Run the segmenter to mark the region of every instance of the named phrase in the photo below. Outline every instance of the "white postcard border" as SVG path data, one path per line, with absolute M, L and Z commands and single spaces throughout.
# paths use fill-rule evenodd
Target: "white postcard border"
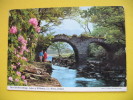
M 126 92 L 127 91 L 127 87 L 42 87 L 28 86 L 8 86 L 7 89 L 10 90 L 15 90 L 30 91 L 51 91 L 66 92 Z

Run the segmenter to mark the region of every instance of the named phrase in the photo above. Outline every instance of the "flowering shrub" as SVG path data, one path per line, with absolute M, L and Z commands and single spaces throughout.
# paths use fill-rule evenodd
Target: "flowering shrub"
M 48 27 L 52 26 L 49 24 L 52 23 L 52 25 L 57 25 L 61 24 L 60 18 L 65 18 L 66 15 L 70 16 L 71 10 L 73 11 L 73 8 L 61 8 L 63 9 L 55 8 L 38 8 L 36 9 L 31 9 L 11 10 L 9 16 L 9 25 L 8 44 L 8 85 L 27 85 L 27 78 L 25 75 L 24 71 L 24 67 L 27 67 L 29 63 L 34 61 L 35 60 L 35 56 L 38 51 L 40 51 L 40 47 L 41 49 L 45 49 L 51 44 L 51 40 L 53 37 L 53 32 L 49 32 L 52 34 L 44 37 L 43 35 L 39 35 L 39 33 L 46 33 L 51 29 Z M 49 25 L 42 26 L 44 27 L 42 28 L 40 27 L 40 23 L 41 23 L 40 19 L 43 20 L 45 20 Z
M 35 27 L 36 32 L 40 32 L 41 28 L 37 26 L 38 27 Z
M 38 22 L 36 18 L 31 18 L 29 21 L 29 23 L 33 25 L 35 28 L 38 24 Z
M 35 50 L 36 44 L 36 39 L 37 39 L 41 28 L 39 27 L 37 18 L 39 17 L 36 14 L 36 10 L 30 10 L 32 11 L 24 10 L 12 10 L 11 12 L 10 10 L 9 23 L 9 27 L 8 44 L 8 85 L 14 85 L 16 86 L 27 85 L 27 82 L 25 74 L 23 71 L 24 69 L 24 67 L 28 66 L 28 62 L 33 61 L 34 61 Z
M 16 34 L 17 32 L 17 27 L 16 26 L 12 26 L 9 31 L 11 34 Z
M 36 32 L 40 32 L 40 27 L 36 25 L 38 25 L 38 22 L 36 18 L 31 18 L 29 21 L 30 24 L 34 26 Z

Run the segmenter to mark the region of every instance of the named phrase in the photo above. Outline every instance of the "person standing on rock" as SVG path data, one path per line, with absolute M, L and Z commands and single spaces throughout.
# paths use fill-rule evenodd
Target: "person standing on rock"
M 48 56 L 46 52 L 44 54 L 44 62 L 48 61 L 46 60 Z
M 39 53 L 39 57 L 41 63 L 42 62 L 43 56 L 43 51 L 42 49 Z

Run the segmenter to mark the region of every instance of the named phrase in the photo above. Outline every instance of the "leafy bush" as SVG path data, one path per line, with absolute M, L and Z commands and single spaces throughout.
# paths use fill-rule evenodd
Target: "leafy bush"
M 28 62 L 30 61 L 34 61 L 34 57 L 37 40 L 39 35 L 40 29 L 37 18 L 38 18 L 37 11 L 36 9 L 32 9 L 30 10 L 12 10 L 10 11 L 9 22 L 9 27 L 8 44 L 8 85 L 27 85 L 26 77 L 25 76 L 23 72 L 24 68 L 24 66 L 28 66 Z
M 106 56 L 106 52 L 104 48 L 100 46 L 95 44 L 96 43 L 93 43 L 89 45 L 89 49 L 88 54 L 89 52 L 89 57 L 95 57 L 96 59 L 100 59 L 100 60 L 104 57 Z

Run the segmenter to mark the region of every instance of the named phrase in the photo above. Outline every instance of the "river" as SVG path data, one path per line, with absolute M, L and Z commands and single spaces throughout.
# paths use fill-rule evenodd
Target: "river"
M 63 67 L 52 65 L 53 70 L 54 69 L 52 73 L 52 77 L 56 78 L 60 83 L 63 87 L 101 87 L 105 85 L 103 81 L 101 80 L 94 79 L 90 78 L 91 79 L 82 77 L 77 77 L 78 75 L 76 70 L 72 69 L 70 69 Z
M 52 65 L 53 70 L 52 75 L 52 77 L 57 79 L 59 81 L 63 88 L 64 87 L 101 87 L 105 86 L 105 84 L 103 80 L 98 80 L 94 78 L 89 78 L 79 77 L 79 76 L 76 69 L 70 69 L 65 67 L 55 66 L 57 65 Z M 50 60 L 51 62 L 52 58 L 51 55 L 50 57 L 49 55 L 48 60 Z

